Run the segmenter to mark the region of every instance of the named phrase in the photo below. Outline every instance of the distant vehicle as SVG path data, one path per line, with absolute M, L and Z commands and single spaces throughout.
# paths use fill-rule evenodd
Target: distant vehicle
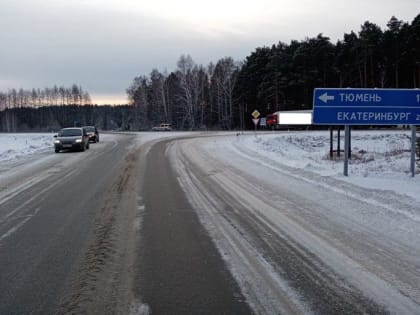
M 278 116 L 275 112 L 274 114 L 267 114 L 266 117 L 266 124 L 267 128 L 272 128 L 272 129 L 276 128 L 276 127 L 278 123 Z
M 293 111 L 278 111 L 272 114 L 266 115 L 266 127 L 270 129 L 292 128 L 293 129 L 307 129 L 312 123 L 312 111 L 308 110 L 297 110 Z
M 85 151 L 85 149 L 89 149 L 89 138 L 87 133 L 85 129 L 76 127 L 78 128 L 64 128 L 59 131 L 58 134 L 54 136 L 55 140 L 54 141 L 55 152 L 57 153 L 65 149 L 72 150 Z
M 152 131 L 171 131 L 172 129 L 171 124 L 167 123 L 162 123 L 158 126 L 156 126 L 152 128 Z
M 99 133 L 96 127 L 94 126 L 84 126 L 83 128 L 85 129 L 88 135 L 90 143 L 91 142 L 99 142 Z

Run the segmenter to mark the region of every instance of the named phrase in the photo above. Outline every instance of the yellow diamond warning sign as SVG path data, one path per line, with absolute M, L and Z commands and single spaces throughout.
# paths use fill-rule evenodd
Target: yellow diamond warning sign
M 255 119 L 256 119 L 260 116 L 260 112 L 258 110 L 254 110 L 251 114 L 254 118 Z

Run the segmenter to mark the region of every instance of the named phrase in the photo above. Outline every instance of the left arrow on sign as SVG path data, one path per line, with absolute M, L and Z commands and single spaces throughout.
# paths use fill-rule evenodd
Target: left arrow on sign
M 331 100 L 334 100 L 335 97 L 331 95 L 328 95 L 326 91 L 325 93 L 318 97 L 319 99 L 325 103 L 326 103 Z

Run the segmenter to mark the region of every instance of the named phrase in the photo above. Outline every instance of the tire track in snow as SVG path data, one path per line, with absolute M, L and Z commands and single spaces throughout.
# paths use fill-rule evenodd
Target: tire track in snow
M 296 257 L 295 262 L 302 261 L 302 257 L 308 256 L 302 270 L 307 276 L 307 285 L 313 290 L 324 287 L 324 291 L 336 299 L 336 304 L 325 301 L 324 305 L 316 305 L 318 298 L 314 299 L 306 292 L 307 301 L 316 312 L 326 311 L 330 307 L 329 312 L 351 313 L 358 312 L 385 312 L 385 310 L 369 299 L 373 299 L 400 313 L 411 313 L 416 311 L 419 305 L 403 295 L 384 281 L 368 271 L 313 232 L 279 212 L 276 206 L 260 200 L 271 200 L 269 195 L 258 196 L 253 185 L 249 183 L 249 178 L 242 178 L 221 164 L 211 160 L 208 153 L 193 147 L 191 140 L 188 144 L 179 146 L 178 150 L 184 153 L 183 158 L 174 162 L 185 190 L 190 193 L 192 203 L 196 205 L 202 219 L 211 232 L 221 252 L 229 253 L 227 260 L 232 260 L 235 251 L 228 247 L 238 248 L 220 238 L 217 234 L 228 235 L 236 230 L 238 241 L 246 238 L 249 233 L 254 233 L 252 237 L 248 237 L 252 246 L 259 248 L 259 257 L 267 257 L 267 261 L 276 267 L 276 261 L 281 260 L 275 252 L 279 249 L 283 248 L 289 249 L 289 254 Z M 231 267 L 234 274 L 243 266 L 233 265 Z M 281 274 L 282 267 L 280 262 L 277 267 L 277 273 Z M 346 276 L 354 274 L 350 279 L 343 279 L 343 271 Z M 253 297 L 248 294 L 248 298 L 258 300 L 264 297 Z M 346 300 L 351 306 L 347 309 L 343 306 Z M 287 239 L 281 247 L 278 241 L 282 239 Z M 297 285 L 300 293 L 306 289 Z M 259 301 L 252 301 L 251 305 L 257 306 Z M 289 203 L 285 199 L 286 206 L 296 206 Z M 245 256 L 253 257 L 250 250 Z M 219 200 L 209 202 L 210 198 Z M 363 297 L 361 290 L 368 296 Z M 289 279 L 288 283 L 293 283 L 293 279 Z M 317 244 L 314 249 L 311 244 Z M 340 294 L 334 294 L 337 289 Z M 291 275 L 285 274 L 286 279 Z M 228 211 L 228 204 L 232 210 Z M 272 213 L 266 216 L 267 211 Z M 262 244 L 266 244 L 264 250 Z M 279 218 L 272 222 L 275 217 Z M 176 157 L 180 155 L 178 151 Z

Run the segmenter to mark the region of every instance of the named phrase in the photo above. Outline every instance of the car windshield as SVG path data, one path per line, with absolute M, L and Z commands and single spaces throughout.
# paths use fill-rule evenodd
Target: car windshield
M 64 129 L 60 131 L 59 134 L 60 137 L 64 137 L 81 136 L 82 134 L 81 129 Z
M 93 127 L 84 127 L 87 133 L 88 132 L 95 132 L 95 128 Z

